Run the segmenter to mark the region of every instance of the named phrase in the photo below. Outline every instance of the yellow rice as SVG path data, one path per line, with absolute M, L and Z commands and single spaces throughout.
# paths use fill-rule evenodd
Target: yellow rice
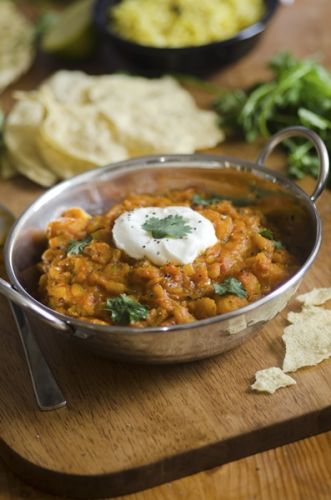
M 264 0 L 124 0 L 110 10 L 111 28 L 121 36 L 144 45 L 159 47 L 179 47 L 199 45 L 230 38 L 243 29 L 259 20 L 264 15 Z

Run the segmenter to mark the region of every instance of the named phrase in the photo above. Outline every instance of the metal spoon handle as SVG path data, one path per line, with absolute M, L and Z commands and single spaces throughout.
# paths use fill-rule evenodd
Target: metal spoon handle
M 72 331 L 69 325 L 65 322 L 55 317 L 52 313 L 47 311 L 42 307 L 35 301 L 33 301 L 20 293 L 12 287 L 12 285 L 0 277 L 0 293 L 7 297 L 11 301 L 18 305 L 25 310 L 30 311 L 37 315 L 42 317 L 45 322 L 54 327 L 63 331 L 70 332 Z
M 56 382 L 50 369 L 43 356 L 31 330 L 30 324 L 25 314 L 20 307 L 13 303 L 10 303 L 11 307 L 22 343 L 34 391 L 38 405 L 41 410 L 52 410 L 66 406 L 66 401 L 61 391 Z

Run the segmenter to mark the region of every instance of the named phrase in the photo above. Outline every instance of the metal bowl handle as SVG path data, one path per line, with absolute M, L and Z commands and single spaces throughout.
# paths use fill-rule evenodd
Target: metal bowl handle
M 52 314 L 46 311 L 36 303 L 30 300 L 21 294 L 17 291 L 6 281 L 0 278 L 0 293 L 6 296 L 10 300 L 16 304 L 20 306 L 25 310 L 30 311 L 42 317 L 45 322 L 50 325 L 54 327 L 63 331 L 67 331 L 73 332 L 69 324 L 59 319 Z
M 317 184 L 313 193 L 310 197 L 311 201 L 315 203 L 326 186 L 329 172 L 329 157 L 327 149 L 324 142 L 322 140 L 315 132 L 305 127 L 299 126 L 292 126 L 284 129 L 272 136 L 262 150 L 257 159 L 257 163 L 262 166 L 264 165 L 266 160 L 270 154 L 274 150 L 276 146 L 289 137 L 298 136 L 305 138 L 312 142 L 316 149 L 320 164 L 319 173 L 317 181 Z

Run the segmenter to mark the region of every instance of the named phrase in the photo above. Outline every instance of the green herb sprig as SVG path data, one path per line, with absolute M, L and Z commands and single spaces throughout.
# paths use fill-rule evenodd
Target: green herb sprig
M 138 321 L 142 319 L 146 319 L 148 315 L 148 308 L 133 299 L 132 299 L 125 294 L 121 294 L 120 296 L 112 298 L 107 299 L 105 309 L 111 313 L 111 319 L 113 323 L 117 324 L 126 325 Z
M 235 206 L 246 206 L 254 204 L 254 200 L 246 198 L 237 198 L 229 196 L 225 196 L 216 194 L 214 194 L 207 198 L 202 198 L 199 194 L 195 194 L 192 198 L 192 203 L 196 205 L 205 206 L 209 206 L 218 203 L 222 201 L 230 201 Z
M 275 240 L 274 237 L 273 232 L 270 230 L 266 228 L 263 228 L 263 229 L 259 231 L 259 234 L 265 238 L 271 241 L 276 249 L 283 249 L 284 247 L 282 243 L 278 240 Z
M 225 278 L 224 282 L 214 284 L 214 290 L 217 295 L 222 295 L 231 294 L 239 296 L 237 297 L 245 298 L 247 297 L 247 293 L 242 284 L 240 281 L 233 277 L 230 277 L 226 279 Z
M 192 227 L 187 224 L 187 220 L 183 217 L 179 215 L 170 215 L 162 219 L 154 217 L 149 218 L 142 226 L 144 230 L 151 233 L 153 237 L 157 239 L 166 238 L 172 238 L 176 239 L 181 238 L 192 232 Z
M 221 90 L 214 103 L 215 109 L 218 113 L 220 126 L 230 135 L 243 138 L 250 142 L 260 137 L 266 138 L 271 134 L 289 125 L 303 125 L 315 130 L 325 142 L 329 151 L 331 151 L 331 73 L 315 61 L 311 59 L 298 59 L 287 53 L 282 53 L 275 56 L 269 63 L 269 67 L 272 73 L 271 81 L 258 83 L 246 91 L 238 90 L 225 92 Z M 302 138 L 285 140 L 284 147 L 289 156 L 288 167 L 288 175 L 297 178 L 302 178 L 307 174 L 317 178 L 318 172 L 318 160 L 312 144 Z
M 88 246 L 91 242 L 93 237 L 89 236 L 88 237 L 82 240 L 73 240 L 69 242 L 66 251 L 68 256 L 78 255 L 82 254 L 86 246 Z

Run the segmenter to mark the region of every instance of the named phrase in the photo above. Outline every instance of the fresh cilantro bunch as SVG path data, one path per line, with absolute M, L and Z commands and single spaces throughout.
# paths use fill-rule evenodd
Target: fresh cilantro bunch
M 310 59 L 298 59 L 287 53 L 281 53 L 273 58 L 269 64 L 273 77 L 271 81 L 259 83 L 246 91 L 238 90 L 223 92 L 215 99 L 214 106 L 219 115 L 219 123 L 229 135 L 239 136 L 250 142 L 260 137 L 266 137 L 289 125 L 303 125 L 315 130 L 325 142 L 329 151 L 331 151 L 331 74 L 321 65 Z M 308 174 L 317 178 L 318 170 L 318 160 L 312 144 L 300 138 L 288 140 L 283 144 L 289 156 L 288 174 L 295 178 L 301 178 Z

